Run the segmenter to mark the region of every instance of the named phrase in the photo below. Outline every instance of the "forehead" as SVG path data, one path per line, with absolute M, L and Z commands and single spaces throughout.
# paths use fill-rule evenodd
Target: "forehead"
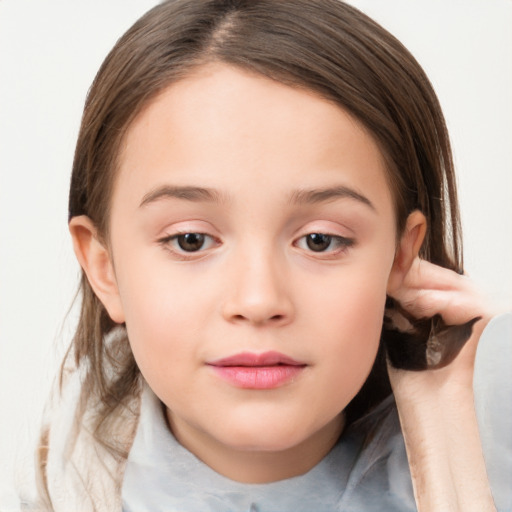
M 140 200 L 149 187 L 167 183 L 226 188 L 226 192 L 235 194 L 246 188 L 283 191 L 293 186 L 307 188 L 329 186 L 335 180 L 348 181 L 351 186 L 375 197 L 376 202 L 391 202 L 384 159 L 374 139 L 362 125 L 340 107 L 310 91 L 291 87 L 265 77 L 223 64 L 216 63 L 202 67 L 186 78 L 168 87 L 146 107 L 130 126 L 125 138 L 119 161 L 119 174 L 113 196 L 123 193 L 123 200 Z

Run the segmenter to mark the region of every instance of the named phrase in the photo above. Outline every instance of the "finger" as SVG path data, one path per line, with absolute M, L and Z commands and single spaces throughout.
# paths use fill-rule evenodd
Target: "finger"
M 401 291 L 395 298 L 406 311 L 416 318 L 428 318 L 433 316 L 439 314 L 448 325 L 456 325 L 464 323 L 477 316 L 481 316 L 485 311 L 485 304 L 483 304 L 479 297 L 473 294 L 469 294 L 464 290 L 460 291 L 432 289 L 422 289 L 408 288 Z
M 404 279 L 403 286 L 407 288 L 447 290 L 468 290 L 473 287 L 472 281 L 465 276 L 451 270 L 421 259 L 417 257 Z

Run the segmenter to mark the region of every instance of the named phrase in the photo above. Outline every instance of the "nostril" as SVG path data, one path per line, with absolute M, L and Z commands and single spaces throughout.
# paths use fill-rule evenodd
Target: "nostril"
M 247 293 L 244 295 L 234 295 L 232 298 L 228 298 L 221 306 L 221 313 L 224 319 L 230 322 L 234 322 L 240 324 L 266 325 L 281 326 L 287 324 L 293 317 L 293 306 L 286 295 L 280 296 L 276 294 L 272 296 L 268 294 L 251 294 Z
M 237 314 L 232 316 L 232 320 L 237 321 L 249 321 L 257 324 L 270 322 L 275 323 L 281 322 L 287 316 L 282 314 L 277 314 L 270 317 L 264 317 L 258 318 L 255 316 L 246 316 L 242 314 Z

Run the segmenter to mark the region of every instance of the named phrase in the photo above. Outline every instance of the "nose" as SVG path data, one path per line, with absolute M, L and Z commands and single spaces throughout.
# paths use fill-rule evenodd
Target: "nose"
M 267 251 L 258 251 L 257 254 L 246 255 L 237 259 L 237 263 L 231 266 L 231 270 L 227 272 L 228 280 L 226 284 L 226 293 L 222 308 L 223 318 L 232 323 L 244 323 L 259 326 L 265 325 L 282 326 L 287 324 L 293 319 L 294 309 L 286 273 L 281 263 Z

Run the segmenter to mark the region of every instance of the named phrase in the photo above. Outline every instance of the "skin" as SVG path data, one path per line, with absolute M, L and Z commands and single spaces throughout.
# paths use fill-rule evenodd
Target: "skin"
M 417 258 L 411 266 L 401 286 L 394 293 L 394 298 L 408 307 L 409 312 L 415 316 L 430 316 L 441 314 L 448 325 L 462 324 L 476 317 L 482 317 L 474 326 L 472 335 L 458 356 L 452 363 L 442 369 L 412 372 L 388 368 L 390 379 L 398 410 L 411 472 L 417 507 L 420 512 L 438 511 L 491 512 L 496 510 L 487 477 L 474 406 L 473 373 L 478 342 L 484 327 L 495 314 L 506 311 L 506 307 L 490 306 L 480 290 L 466 277 Z
M 223 64 L 211 64 L 166 89 L 139 115 L 127 133 L 112 197 L 109 239 L 105 243 L 87 216 L 75 217 L 69 222 L 76 254 L 94 290 L 115 322 L 125 322 L 134 356 L 146 381 L 165 405 L 169 426 L 179 442 L 219 473 L 243 482 L 270 482 L 307 472 L 330 450 L 344 427 L 343 409 L 362 386 L 372 366 L 378 345 L 387 293 L 399 299 L 430 286 L 442 288 L 448 278 L 445 274 L 429 280 L 416 273 L 417 256 L 425 231 L 425 218 L 417 211 L 409 216 L 404 234 L 395 233 L 395 214 L 383 158 L 372 136 L 344 110 L 310 92 L 299 90 Z M 208 363 L 242 352 L 260 353 L 275 350 L 305 364 L 297 377 L 272 390 L 241 389 L 219 378 Z M 205 233 L 205 245 L 190 253 L 180 248 L 176 234 Z M 307 234 L 324 233 L 333 237 L 327 249 L 314 252 L 307 243 Z M 406 380 L 394 379 L 400 404 L 416 400 Z M 408 454 L 419 467 L 426 455 L 413 451 L 417 441 L 408 444 Z M 432 308 L 444 314 L 453 303 L 434 300 Z M 436 396 L 434 377 L 421 384 Z M 406 413 L 400 419 L 413 424 L 420 415 Z M 466 375 L 468 364 L 465 360 L 457 375 Z M 435 482 L 425 492 L 436 495 Z M 484 463 L 476 457 L 478 469 Z

